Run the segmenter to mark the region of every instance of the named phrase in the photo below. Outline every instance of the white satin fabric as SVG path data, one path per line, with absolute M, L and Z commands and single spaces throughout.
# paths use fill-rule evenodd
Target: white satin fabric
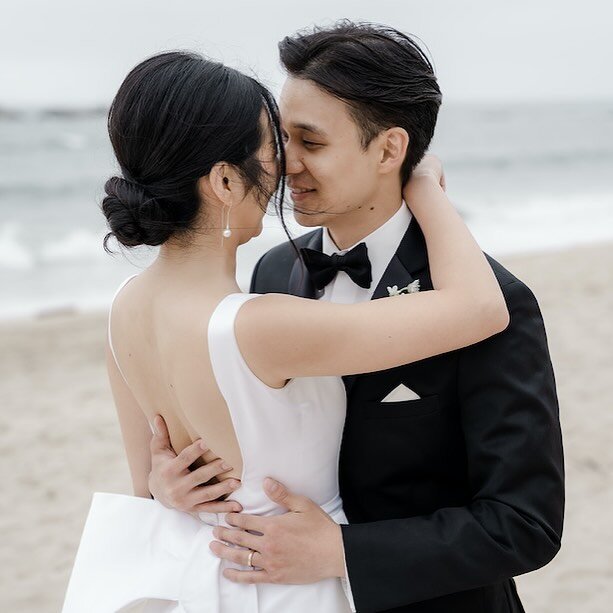
M 347 613 L 351 610 L 339 579 L 330 579 L 308 585 L 235 584 L 224 578 L 221 571 L 231 564 L 215 557 L 209 549 L 214 525 L 227 525 L 222 514 L 200 514 L 199 518 L 165 507 L 155 500 L 115 494 L 95 493 L 87 519 L 64 602 L 63 613 L 103 613 L 120 612 L 157 613 L 310 613 Z M 270 388 L 254 376 L 242 358 L 234 333 L 234 321 L 241 306 L 256 295 L 232 294 L 219 303 L 210 320 L 208 331 L 209 352 L 216 381 L 229 409 L 243 458 L 242 486 L 230 497 L 243 505 L 244 512 L 272 516 L 283 511 L 269 500 L 262 490 L 263 478 L 270 476 L 314 500 L 339 523 L 346 523 L 338 490 L 338 457 L 346 404 L 344 385 L 338 377 L 297 378 L 282 389 Z

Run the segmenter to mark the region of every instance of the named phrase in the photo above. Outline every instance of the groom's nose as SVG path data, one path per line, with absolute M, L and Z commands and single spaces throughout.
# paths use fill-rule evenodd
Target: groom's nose
M 286 147 L 286 175 L 297 175 L 305 170 L 304 164 L 297 155 L 294 154 L 291 147 Z

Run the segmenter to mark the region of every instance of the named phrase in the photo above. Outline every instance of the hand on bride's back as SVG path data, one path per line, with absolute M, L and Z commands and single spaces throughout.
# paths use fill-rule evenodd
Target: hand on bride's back
M 207 448 L 199 438 L 177 455 L 171 445 L 169 434 L 164 419 L 159 415 L 154 420 L 155 432 L 150 442 L 151 462 L 151 470 L 148 481 L 149 490 L 153 497 L 167 507 L 190 513 L 208 512 L 217 513 L 239 512 L 243 509 L 239 503 L 231 501 L 225 501 L 221 498 L 236 490 L 240 485 L 240 481 L 231 478 L 212 483 L 211 481 L 233 469 L 218 458 L 195 470 L 189 468 L 197 459 L 202 457 Z

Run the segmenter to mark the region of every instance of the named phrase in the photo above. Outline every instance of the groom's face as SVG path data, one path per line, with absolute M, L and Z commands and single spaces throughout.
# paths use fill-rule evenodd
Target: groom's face
M 351 115 L 346 103 L 325 92 L 312 81 L 289 77 L 285 83 L 280 98 L 280 108 L 287 163 L 287 181 L 295 207 L 294 213 L 297 220 L 303 226 L 326 226 L 338 219 L 341 213 L 347 221 L 368 208 L 375 198 L 381 177 L 379 170 L 381 151 L 379 139 L 375 138 L 365 150 L 362 145 L 359 129 Z

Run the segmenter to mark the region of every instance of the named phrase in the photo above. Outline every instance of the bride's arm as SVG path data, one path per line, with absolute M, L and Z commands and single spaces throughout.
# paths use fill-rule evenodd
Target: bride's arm
M 481 250 L 440 186 L 435 160 L 431 158 L 418 168 L 405 190 L 404 195 L 425 236 L 434 290 L 351 305 L 341 305 L 280 295 L 266 295 L 247 302 L 237 317 L 236 332 L 242 353 L 256 374 L 271 385 L 293 377 L 354 374 L 382 370 L 423 359 L 476 343 L 504 330 L 510 321 L 503 295 L 493 272 Z
M 145 416 L 119 371 L 107 342 L 106 354 L 107 370 L 114 400 L 118 415 L 123 440 L 133 484 L 133 492 L 135 496 L 151 498 L 148 487 L 148 479 L 151 468 L 151 459 L 149 447 L 152 436 L 152 432 Z

